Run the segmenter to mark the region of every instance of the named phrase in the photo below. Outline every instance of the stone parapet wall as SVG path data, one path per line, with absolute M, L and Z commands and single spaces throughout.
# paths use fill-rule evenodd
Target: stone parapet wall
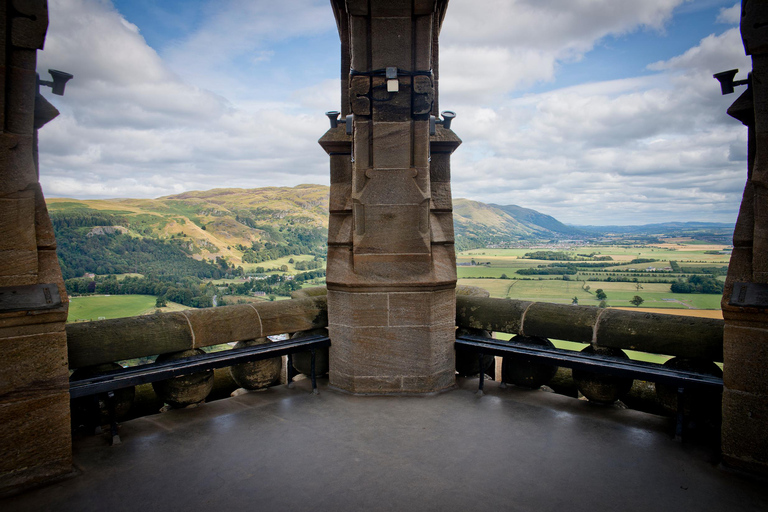
M 326 299 L 323 295 L 317 297 L 200 309 L 91 322 L 68 324 L 66 328 L 69 356 L 69 365 L 72 369 L 130 359 L 170 353 L 219 344 L 255 339 L 273 335 L 323 328 L 328 325 Z
M 461 327 L 508 333 L 526 336 L 535 336 L 593 344 L 599 346 L 692 358 L 700 358 L 716 361 L 723 361 L 723 320 L 610 309 L 602 309 L 594 307 L 514 300 L 465 296 L 458 296 L 456 324 Z

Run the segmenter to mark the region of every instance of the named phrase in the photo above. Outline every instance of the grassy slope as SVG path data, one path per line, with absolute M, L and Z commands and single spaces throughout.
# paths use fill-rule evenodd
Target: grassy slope
M 156 297 L 147 295 L 108 295 L 106 296 L 94 296 L 72 297 L 70 299 L 68 322 L 98 320 L 101 316 L 105 319 L 128 317 L 154 313 Z M 167 307 L 160 310 L 164 312 L 188 309 L 184 306 L 171 302 Z
M 279 229 L 293 222 L 297 225 L 325 228 L 327 224 L 328 187 L 319 185 L 300 185 L 295 187 L 271 187 L 256 189 L 217 189 L 206 191 L 195 191 L 153 199 L 130 199 L 80 200 L 64 198 L 47 199 L 48 208 L 51 212 L 68 211 L 85 208 L 123 215 L 132 223 L 141 222 L 141 229 L 148 229 L 154 237 L 162 238 L 179 237 L 194 244 L 197 258 L 227 257 L 232 264 L 241 265 L 242 252 L 235 247 L 239 244 L 249 247 L 253 241 L 262 241 L 263 231 L 250 228 L 236 221 L 234 216 L 246 214 L 257 217 L 259 224 L 267 224 Z

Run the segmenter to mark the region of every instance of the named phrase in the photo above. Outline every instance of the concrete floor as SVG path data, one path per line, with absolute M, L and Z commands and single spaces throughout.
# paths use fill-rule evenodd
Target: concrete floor
M 312 396 L 305 381 L 290 391 L 283 386 L 212 403 L 193 409 L 173 411 L 124 423 L 121 427 L 122 444 L 110 448 L 101 436 L 75 439 L 75 459 L 81 475 L 0 502 L 3 511 L 219 511 L 303 510 L 336 511 L 432 510 L 449 511 L 681 511 L 768 510 L 768 485 L 720 469 L 703 449 L 669 439 L 667 419 L 628 410 L 601 407 L 550 393 L 498 387 L 498 383 L 488 382 L 485 397 L 475 396 L 475 379 L 463 382 L 460 389 L 432 397 L 356 397 L 329 390 L 321 380 L 321 395 Z

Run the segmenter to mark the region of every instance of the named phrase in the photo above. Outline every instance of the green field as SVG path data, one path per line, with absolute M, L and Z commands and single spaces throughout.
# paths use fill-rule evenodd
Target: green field
M 720 267 L 728 265 L 730 254 L 707 254 L 714 249 L 709 246 L 680 245 L 673 247 L 635 246 L 631 247 L 601 246 L 575 247 L 555 250 L 576 254 L 596 253 L 602 256 L 611 256 L 616 264 L 603 268 L 597 267 L 569 276 L 570 280 L 566 281 L 561 274 L 543 275 L 520 275 L 517 270 L 559 263 L 551 260 L 535 260 L 522 258 L 527 253 L 543 249 L 478 249 L 457 253 L 459 285 L 477 286 L 489 291 L 492 297 L 508 298 L 570 304 L 575 296 L 581 305 L 598 305 L 600 301 L 595 298 L 595 290 L 603 289 L 608 296 L 607 305 L 615 307 L 631 307 L 630 301 L 636 294 L 644 299 L 643 307 L 683 309 L 720 309 L 720 294 L 677 294 L 670 292 L 670 283 L 655 283 L 650 281 L 662 279 L 668 280 L 691 275 L 668 272 L 644 272 L 649 266 L 660 269 L 671 266 L 669 261 L 675 261 L 682 267 Z M 634 282 L 594 281 L 589 280 L 609 278 L 637 279 L 641 288 Z M 638 258 L 659 260 L 654 262 L 629 264 L 631 260 Z M 631 273 L 612 271 L 634 269 Z M 475 265 L 465 265 L 474 261 Z
M 68 322 L 87 321 L 135 316 L 151 313 L 155 311 L 155 305 L 156 297 L 147 295 L 103 295 L 95 296 L 70 297 Z M 167 307 L 160 309 L 164 312 L 188 309 L 181 305 L 169 302 Z

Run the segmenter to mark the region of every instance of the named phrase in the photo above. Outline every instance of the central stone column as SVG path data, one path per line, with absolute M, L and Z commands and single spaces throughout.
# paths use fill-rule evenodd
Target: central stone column
M 430 139 L 430 115 L 437 114 L 437 37 L 447 1 L 420 1 L 350 0 L 332 2 L 342 41 L 342 117 L 347 122 L 329 130 L 319 142 L 331 157 L 331 188 L 327 276 L 329 324 L 332 346 L 330 350 L 330 384 L 353 393 L 430 393 L 454 386 L 455 262 L 449 164 L 449 155 L 461 142 L 452 132 L 437 124 Z

